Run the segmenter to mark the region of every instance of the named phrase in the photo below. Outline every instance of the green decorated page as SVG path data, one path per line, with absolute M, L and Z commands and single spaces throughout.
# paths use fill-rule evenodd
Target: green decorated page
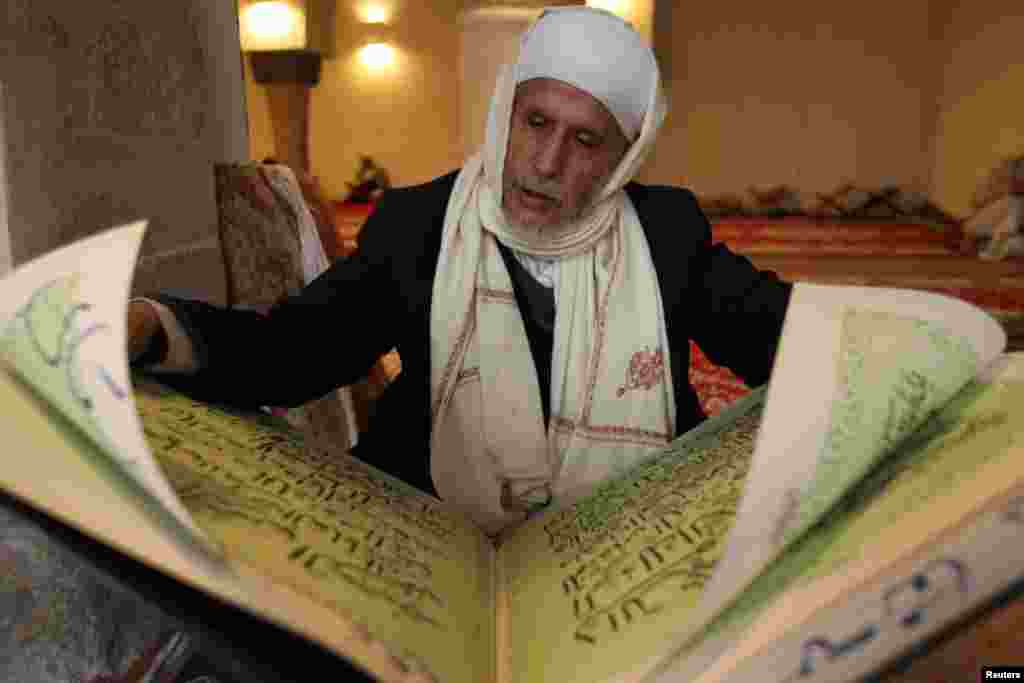
M 125 342 L 125 312 L 135 259 L 146 228 L 142 222 L 101 233 L 26 263 L 0 281 L 0 361 L 101 450 L 164 518 L 163 523 L 183 542 L 216 554 L 209 540 L 200 533 L 176 497 L 147 449 L 132 405 Z
M 752 656 L 826 604 L 842 599 L 843 594 L 941 535 L 992 498 L 1024 483 L 1024 354 L 1013 354 L 1002 361 L 998 375 L 970 383 L 875 468 L 814 526 L 761 574 L 737 599 L 665 665 L 666 680 L 685 680 L 718 681 L 745 657 Z
M 767 396 L 763 421 L 744 496 L 720 566 L 707 586 L 694 624 L 705 625 L 744 590 L 780 554 L 818 522 L 855 485 L 979 373 L 992 364 L 1005 347 L 1006 336 L 997 322 L 978 308 L 957 299 L 918 291 L 797 284 L 794 288 Z M 692 635 L 688 625 L 677 634 L 682 641 Z

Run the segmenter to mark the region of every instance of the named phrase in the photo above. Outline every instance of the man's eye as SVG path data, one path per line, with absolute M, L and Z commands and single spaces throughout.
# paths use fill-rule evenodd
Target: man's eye
M 534 115 L 527 118 L 528 125 L 532 127 L 539 127 L 545 123 L 545 120 L 542 116 Z
M 580 143 L 586 147 L 590 148 L 597 147 L 600 143 L 599 139 L 595 136 L 584 133 L 577 135 L 577 139 Z

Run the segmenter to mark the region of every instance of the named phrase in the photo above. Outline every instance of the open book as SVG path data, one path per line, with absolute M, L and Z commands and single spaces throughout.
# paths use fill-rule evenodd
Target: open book
M 328 457 L 304 447 L 300 435 L 274 416 L 210 407 L 130 373 L 124 353 L 124 315 L 132 268 L 146 226 L 134 224 L 84 240 L 20 267 L 0 282 L 0 430 L 8 443 L 0 487 L 29 504 L 171 577 L 316 642 L 380 680 L 512 683 L 847 680 L 875 669 L 1024 575 L 1024 357 L 1004 354 L 1005 334 L 986 313 L 953 298 L 901 290 L 795 285 L 771 382 L 576 504 L 552 507 L 505 536 L 499 546 L 443 503 L 339 452 Z

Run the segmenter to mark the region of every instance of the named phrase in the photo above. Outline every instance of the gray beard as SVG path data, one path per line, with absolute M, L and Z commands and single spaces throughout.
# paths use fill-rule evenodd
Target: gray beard
M 514 231 L 523 234 L 535 234 L 542 237 L 545 232 L 552 233 L 557 233 L 561 231 L 570 223 L 578 219 L 581 216 L 578 214 L 555 223 L 529 227 L 522 224 L 511 218 L 503 206 L 502 208 L 502 215 L 507 226 Z
M 566 222 L 551 224 L 532 226 L 526 226 L 511 219 L 505 213 L 505 221 L 507 226 L 512 230 L 518 233 L 527 234 L 535 234 L 542 237 L 545 232 L 556 232 L 565 225 Z

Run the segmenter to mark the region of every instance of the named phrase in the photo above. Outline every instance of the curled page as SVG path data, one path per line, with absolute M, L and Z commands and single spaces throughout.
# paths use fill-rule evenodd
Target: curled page
M 193 521 L 151 455 L 133 401 L 126 349 L 126 310 L 132 275 L 147 224 L 140 221 L 76 242 L 20 266 L 0 281 L 0 355 L 18 378 L 99 447 L 146 494 L 156 502 L 182 536 L 210 554 L 215 548 Z
M 702 681 L 853 680 L 875 671 L 913 645 L 931 637 L 1020 578 L 1024 551 L 1019 542 L 1024 506 L 1024 431 L 1020 419 L 1024 402 L 1024 353 L 1001 355 L 847 493 L 828 514 L 791 545 L 665 667 L 657 681 Z
M 882 288 L 828 286 L 797 283 L 794 289 L 767 395 L 762 424 L 738 513 L 724 552 L 702 596 L 699 609 L 686 631 L 698 629 L 735 599 L 765 567 L 826 514 L 847 491 L 1002 353 L 1007 337 L 1000 325 L 983 311 L 961 300 L 928 292 Z

